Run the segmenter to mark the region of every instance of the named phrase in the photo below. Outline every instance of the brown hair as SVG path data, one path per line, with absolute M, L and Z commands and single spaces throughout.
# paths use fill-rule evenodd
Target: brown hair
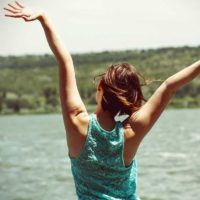
M 112 65 L 107 69 L 106 73 L 101 76 L 100 83 L 103 89 L 103 96 L 101 104 L 104 111 L 109 111 L 111 114 L 116 115 L 119 111 L 119 115 L 126 114 L 130 115 L 141 107 L 143 101 L 146 101 L 142 93 L 142 91 L 139 76 L 140 76 L 137 72 L 135 68 L 131 65 L 127 63 L 123 63 L 121 64 L 116 64 Z

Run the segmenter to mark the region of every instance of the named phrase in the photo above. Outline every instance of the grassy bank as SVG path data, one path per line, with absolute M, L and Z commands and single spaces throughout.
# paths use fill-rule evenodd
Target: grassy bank
M 57 63 L 52 55 L 27 55 L 23 56 L 14 56 L 0 57 L 0 114 L 10 114 L 17 113 L 21 114 L 38 113 L 54 113 L 61 112 L 58 90 L 58 76 Z M 77 80 L 80 93 L 84 101 L 88 105 L 93 105 L 95 102 L 95 85 L 93 82 L 93 77 L 104 72 L 109 65 L 113 63 L 128 62 L 134 65 L 141 74 L 148 77 L 152 80 L 164 80 L 168 77 L 199 59 L 200 51 L 200 47 L 181 47 L 177 48 L 166 48 L 143 50 L 134 50 L 105 52 L 95 53 L 79 54 L 73 55 Z M 200 107 L 200 79 L 198 78 L 181 89 L 176 93 L 169 107 L 174 108 L 189 108 Z M 161 82 L 157 82 L 143 88 L 144 93 L 147 99 L 149 98 Z

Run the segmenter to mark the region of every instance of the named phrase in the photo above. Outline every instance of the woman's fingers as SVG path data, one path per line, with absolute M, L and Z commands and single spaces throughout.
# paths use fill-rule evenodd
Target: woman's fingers
M 31 17 L 29 17 L 23 16 L 22 18 L 27 22 L 35 20 Z
M 16 5 L 17 5 L 21 8 L 24 8 L 24 5 L 23 5 L 17 1 L 15 1 Z
M 19 11 L 7 8 L 5 8 L 3 9 L 14 14 L 19 12 Z
M 23 15 L 19 13 L 20 14 L 5 14 L 6 17 L 10 17 L 19 18 L 23 16 Z
M 8 4 L 8 6 L 15 10 L 20 10 L 20 9 L 10 4 Z
M 22 4 L 17 1 L 15 1 L 15 4 L 7 4 L 9 5 L 5 8 L 3 9 L 7 11 L 5 14 L 6 17 L 22 18 L 26 21 L 32 21 L 37 19 L 39 15 L 39 11 L 37 12 L 30 10 L 32 9 L 26 8 L 22 5 Z
M 13 8 L 14 9 L 9 8 L 5 8 L 3 9 L 9 12 L 4 15 L 8 17 L 13 17 L 18 18 L 23 16 L 23 12 L 22 14 L 21 10 L 16 10 Z

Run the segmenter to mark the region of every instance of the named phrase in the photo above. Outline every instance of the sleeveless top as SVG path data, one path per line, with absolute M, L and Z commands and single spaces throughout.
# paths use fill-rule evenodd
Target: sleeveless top
M 124 131 L 123 126 L 121 122 L 116 122 L 115 128 L 111 131 L 107 131 L 102 128 L 101 127 L 97 120 L 96 116 L 93 112 L 90 116 L 88 130 L 85 143 L 83 148 L 79 155 L 75 158 L 70 157 L 71 163 L 71 168 L 75 184 L 76 190 L 77 195 L 79 200 L 138 200 L 136 194 L 137 172 L 137 168 L 136 159 L 134 158 L 131 164 L 126 167 L 124 161 Z

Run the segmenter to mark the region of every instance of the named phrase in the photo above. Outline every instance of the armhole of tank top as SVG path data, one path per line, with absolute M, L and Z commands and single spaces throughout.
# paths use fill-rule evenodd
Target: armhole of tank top
M 119 122 L 120 124 L 120 130 L 122 133 L 121 132 L 122 142 L 122 155 L 121 156 L 122 166 L 127 169 L 131 168 L 134 162 L 134 158 L 132 161 L 130 164 L 131 165 L 126 166 L 125 164 L 124 157 L 124 145 L 125 147 L 124 140 L 124 129 L 123 124 Z
M 122 166 L 126 168 L 124 160 L 124 129 L 123 124 L 119 122 L 120 124 L 120 131 L 122 139 L 122 151 L 121 158 Z
M 70 159 L 73 161 L 77 161 L 79 158 L 80 160 L 80 158 L 83 154 L 86 149 L 86 147 L 88 143 L 89 138 L 91 134 L 92 124 L 93 120 L 93 116 L 91 113 L 89 116 L 89 120 L 87 133 L 86 137 L 85 142 L 80 152 L 75 158 L 70 156 L 68 153 Z

